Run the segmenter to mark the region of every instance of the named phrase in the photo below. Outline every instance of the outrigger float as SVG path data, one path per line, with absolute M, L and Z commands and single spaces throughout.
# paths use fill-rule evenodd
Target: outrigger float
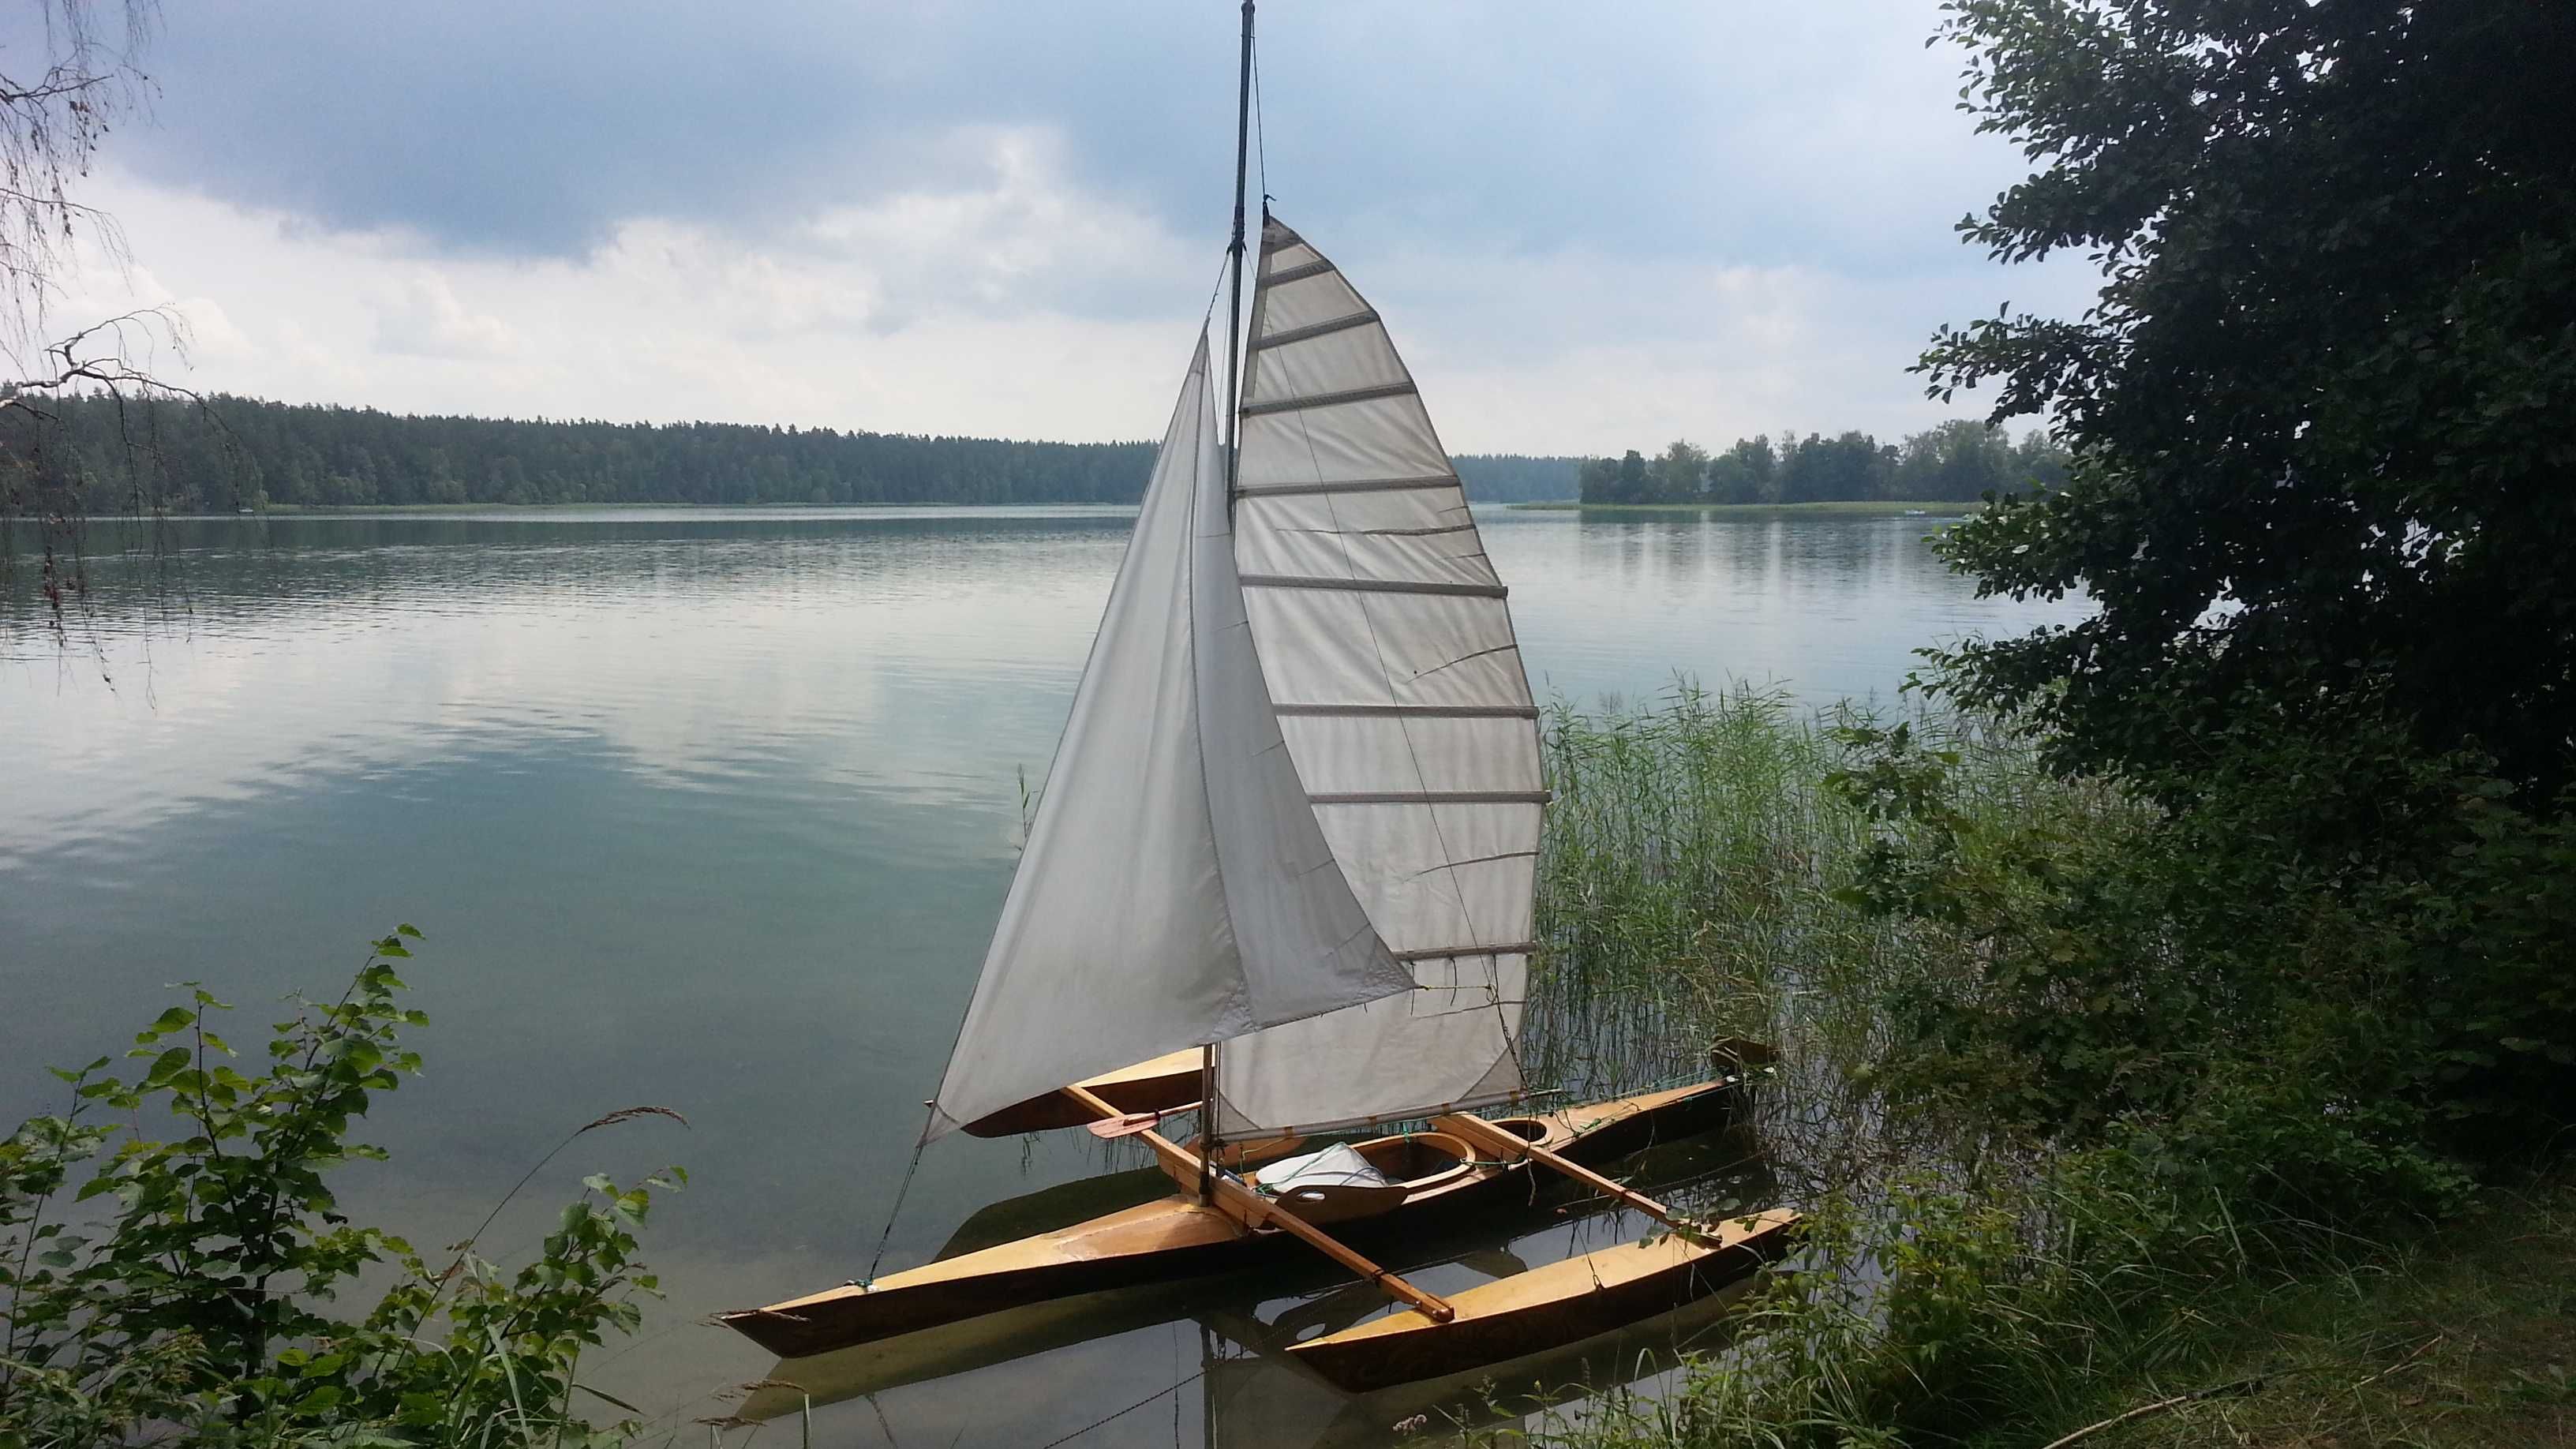
M 1442 1372 L 1563 1343 L 1693 1298 L 1778 1256 L 1796 1221 L 1786 1212 L 1692 1223 L 1588 1167 L 1726 1103 L 1728 1079 L 1538 1115 L 1478 1116 L 1527 1101 L 1516 1049 L 1529 969 L 1543 786 L 1536 710 L 1500 581 L 1414 381 L 1377 313 L 1321 251 L 1264 210 L 1248 320 L 1242 305 L 1253 5 L 1245 0 L 1223 413 L 1204 323 L 979 980 L 922 1135 L 1001 1135 L 1087 1123 L 1101 1136 L 1137 1136 L 1182 1191 L 1157 1202 L 866 1282 L 723 1318 L 780 1354 L 807 1354 L 1101 1288 L 1216 1269 L 1292 1241 L 1331 1259 L 1385 1293 L 1401 1310 L 1290 1349 L 1324 1376 L 1351 1385 Z M 1336 1236 L 1390 1229 L 1469 1202 L 1538 1169 L 1564 1174 L 1662 1225 L 1663 1232 L 1443 1298 L 1419 1289 Z M 1306 1140 L 1411 1121 L 1427 1128 L 1299 1153 Z M 1157 1129 L 1177 1110 L 1195 1113 L 1201 1136 L 1184 1145 Z

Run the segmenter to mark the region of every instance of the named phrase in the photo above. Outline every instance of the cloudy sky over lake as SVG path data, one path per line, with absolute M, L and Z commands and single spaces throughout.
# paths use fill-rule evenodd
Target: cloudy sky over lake
M 1236 8 L 1230 3 L 776 2 L 756 7 L 465 0 L 401 7 L 319 0 L 172 4 L 145 63 L 161 88 L 153 117 L 112 135 L 84 196 L 123 221 L 134 258 L 122 281 L 93 272 L 56 312 L 171 302 L 193 323 L 192 385 L 278 398 L 491 414 L 739 421 L 1074 439 L 1143 437 L 1159 426 L 1219 269 L 1230 197 Z M 1277 211 L 1338 260 L 1389 318 L 1455 451 L 1593 451 L 1785 429 L 1908 431 L 1946 416 L 1903 370 L 1934 326 L 2015 305 L 2074 311 L 2086 293 L 2078 268 L 2000 270 L 1957 240 L 1951 225 L 2029 167 L 1955 111 L 1959 53 L 1923 44 L 1938 19 L 1930 0 L 1576 4 L 1275 0 L 1261 11 L 1265 169 Z

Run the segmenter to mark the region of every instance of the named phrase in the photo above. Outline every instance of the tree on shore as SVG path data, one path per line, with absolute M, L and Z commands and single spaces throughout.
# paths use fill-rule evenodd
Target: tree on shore
M 113 217 L 78 199 L 74 191 L 115 126 L 146 111 L 155 91 L 140 63 L 159 21 L 157 0 L 37 0 L 33 45 L 12 48 L 0 73 L 0 357 L 8 370 L 0 379 L 0 582 L 18 565 L 20 526 L 31 525 L 43 613 L 60 638 L 68 604 L 88 590 L 82 519 L 91 511 L 155 512 L 160 504 L 150 438 L 120 424 L 126 404 L 193 397 L 153 376 L 153 358 L 181 355 L 187 342 L 184 319 L 168 308 L 149 307 L 66 326 L 55 314 L 65 273 L 85 260 L 123 266 L 125 239 Z M 119 416 L 114 457 L 93 469 L 68 470 L 47 464 L 58 409 L 68 401 L 100 401 Z
M 1970 50 L 1964 103 L 1984 130 L 2014 138 L 2042 168 L 1960 225 L 1966 238 L 2008 264 L 2081 250 L 2104 269 L 2097 303 L 2078 319 L 2003 314 L 1938 334 L 1920 366 L 1937 398 L 1977 384 L 1999 390 L 1993 418 L 2046 414 L 2074 449 L 2066 487 L 2007 501 L 1949 536 L 1951 556 L 1990 593 L 2051 597 L 2086 588 L 2101 610 L 2087 623 L 1961 650 L 1953 678 L 1972 701 L 2030 711 L 2055 728 L 2063 764 L 2173 780 L 2173 761 L 2203 758 L 2211 732 L 2252 715 L 2366 712 L 2395 721 L 2426 751 L 2479 748 L 2541 800 L 2576 778 L 2576 566 L 2576 146 L 2569 145 L 2565 71 L 2576 52 L 2576 11 L 2514 0 L 2178 3 L 2174 0 L 1953 0 L 1943 32 Z
M 2337 1176 L 2354 1202 L 2441 1206 L 2454 1159 L 2521 1166 L 2576 1121 L 2576 991 L 2565 965 L 2576 928 L 2576 288 L 2576 149 L 2566 142 L 2565 69 L 2576 50 L 2576 11 L 2514 0 L 1950 0 L 1942 33 L 1968 51 L 1963 104 L 1981 129 L 2017 140 L 2039 167 L 1960 229 L 2006 264 L 2080 250 L 2101 269 L 2096 302 L 2072 320 L 2003 312 L 1936 334 L 1919 365 L 1934 398 L 1990 387 L 1994 421 L 2039 414 L 2071 447 L 2064 486 L 2006 496 L 1937 545 L 1987 595 L 2092 601 L 2085 620 L 1933 652 L 1932 689 L 2018 728 L 2056 774 L 2110 785 L 2154 808 L 2136 843 L 2086 862 L 2062 839 L 1961 829 L 1941 768 L 1894 730 L 1859 783 L 1872 808 L 1919 840 L 1884 851 L 1863 894 L 1881 908 L 1930 920 L 1974 920 L 1990 965 L 1925 1012 L 1916 1030 L 1964 1059 L 2002 1051 L 2043 1089 L 2028 1117 L 2043 1130 L 2079 1130 L 2136 1083 L 2205 1084 L 2196 1126 L 2158 1125 L 2180 1172 L 2239 1151 L 2311 1201 Z
M 2065 449 L 2046 429 L 2031 429 L 2016 443 L 2003 429 L 1961 418 L 1886 445 L 1864 432 L 1848 431 L 1830 438 L 1815 433 L 1776 448 L 1767 434 L 1740 440 L 1716 456 L 1685 440 L 1675 440 L 1651 461 L 1632 449 L 1618 459 L 1587 459 L 1577 474 L 1582 502 L 1614 504 L 1768 504 L 1843 501 L 1973 501 L 1989 495 L 2056 487 L 2066 476 Z

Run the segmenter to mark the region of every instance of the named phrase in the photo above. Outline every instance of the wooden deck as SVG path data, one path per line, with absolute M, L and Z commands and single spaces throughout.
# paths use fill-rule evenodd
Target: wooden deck
M 1196 1102 L 1201 1092 L 1202 1051 L 1192 1047 L 1077 1083 L 1128 1113 L 1160 1112 Z M 1058 1090 L 1031 1098 L 966 1124 L 964 1130 L 974 1136 L 992 1138 L 1078 1126 L 1095 1120 L 1096 1113 Z

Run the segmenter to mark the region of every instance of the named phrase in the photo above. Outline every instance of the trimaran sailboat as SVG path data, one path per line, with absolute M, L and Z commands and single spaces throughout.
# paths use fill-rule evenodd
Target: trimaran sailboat
M 1046 1299 L 1232 1265 L 1253 1251 L 1303 1242 L 1384 1290 L 1404 1310 L 1295 1346 L 1297 1357 L 1346 1384 L 1446 1371 L 1559 1344 L 1685 1300 L 1781 1251 L 1791 1214 L 1692 1225 L 1582 1165 L 1697 1126 L 1725 1107 L 1729 1079 L 1543 1114 L 1486 1119 L 1475 1112 L 1524 1097 L 1516 1046 L 1530 958 L 1542 788 L 1536 712 L 1504 597 L 1451 463 L 1379 316 L 1324 254 L 1264 209 L 1246 339 L 1241 301 L 1253 5 L 1245 0 L 1225 401 L 1221 415 L 1203 326 L 1003 911 L 923 1135 L 1015 1132 L 1090 1120 L 1103 1135 L 1139 1135 L 1182 1191 L 1170 1198 L 1061 1230 L 724 1319 L 775 1352 L 812 1353 Z M 1571 1175 L 1675 1229 L 1442 1298 L 1417 1288 L 1344 1241 L 1468 1202 L 1540 1166 Z M 1303 1136 L 1413 1120 L 1430 1128 L 1285 1158 Z M 1155 1131 L 1164 1111 L 1194 1106 L 1204 1135 L 1184 1146 Z

